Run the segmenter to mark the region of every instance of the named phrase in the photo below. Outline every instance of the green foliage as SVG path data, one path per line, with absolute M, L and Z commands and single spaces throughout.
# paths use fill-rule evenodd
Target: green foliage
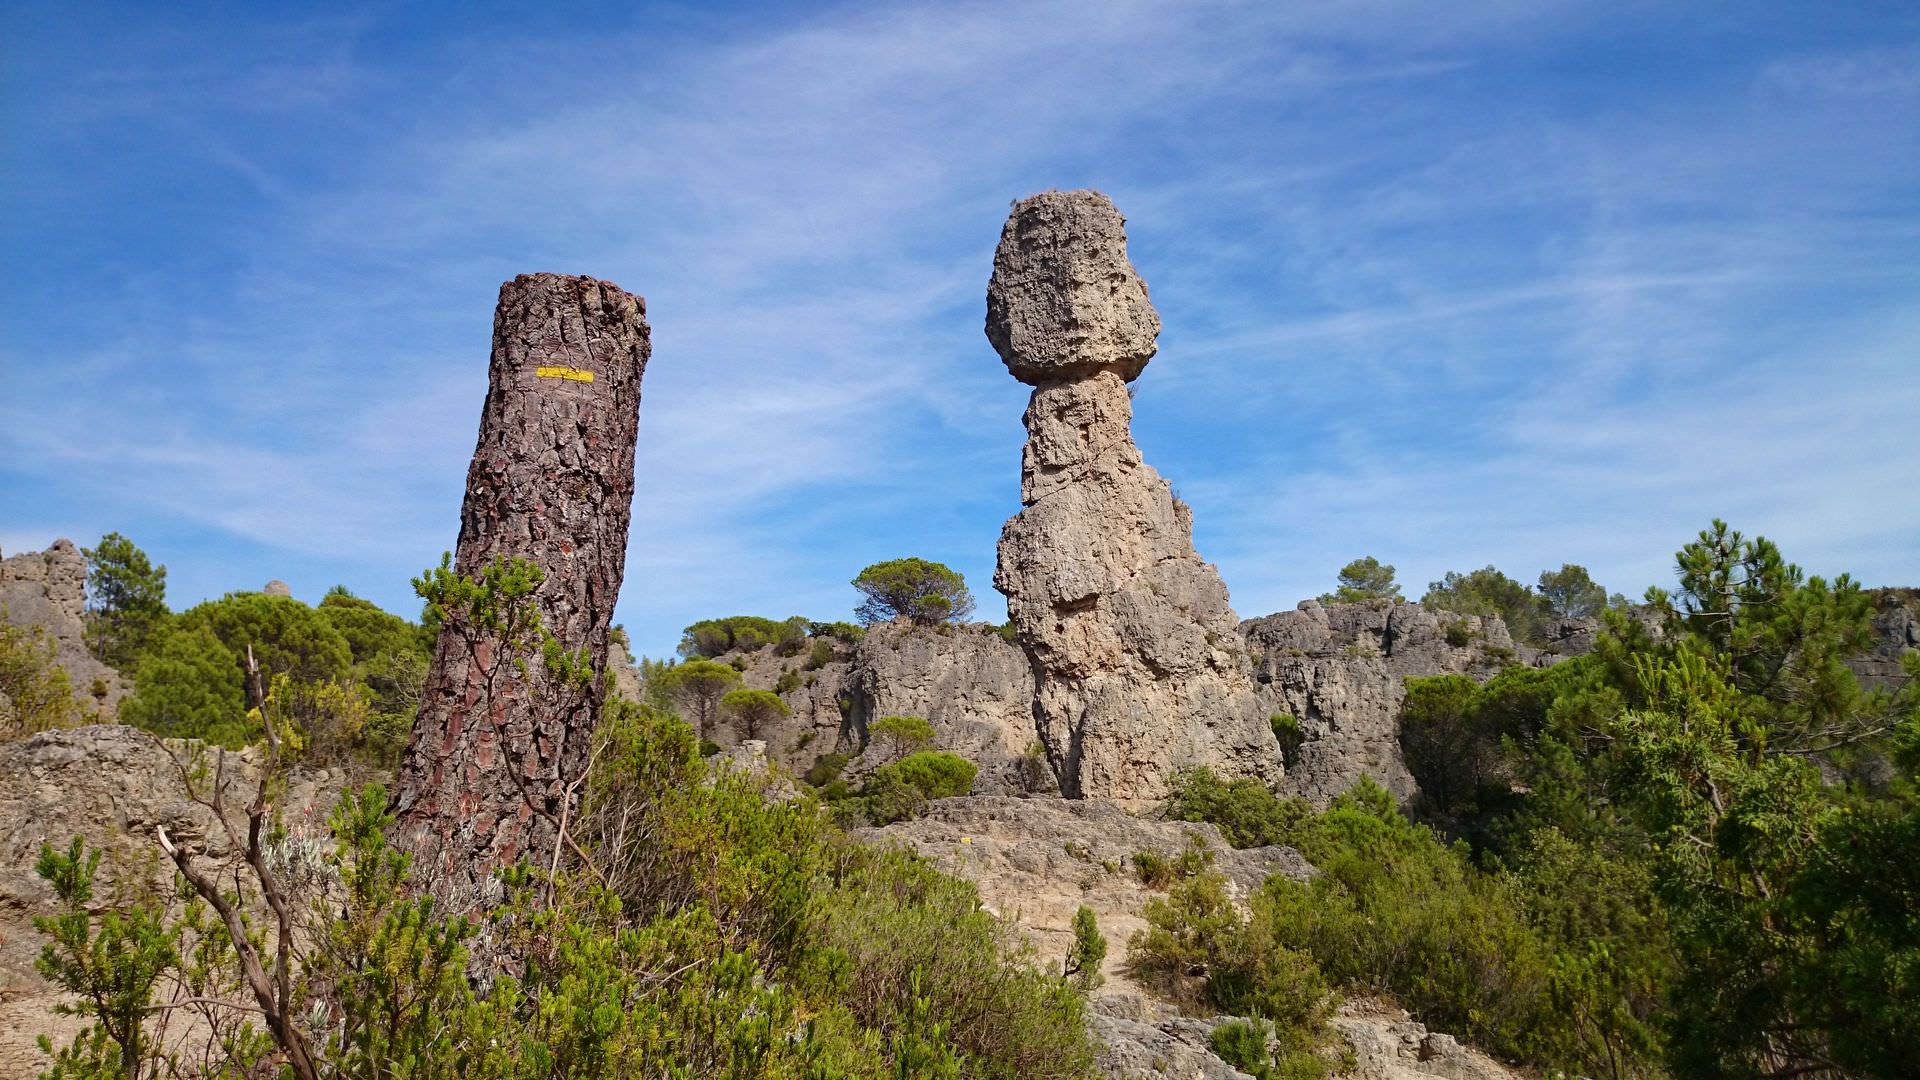
M 43 844 L 35 872 L 53 888 L 58 914 L 33 918 L 35 929 L 49 937 L 34 965 L 43 977 L 78 1000 L 55 1005 L 58 1014 L 92 1017 L 93 1023 L 68 1046 L 56 1051 L 43 1036 L 42 1049 L 55 1054 L 54 1077 L 138 1077 L 151 1074 L 164 1050 L 148 1037 L 149 1006 L 160 978 L 179 960 L 180 929 L 170 925 L 156 906 L 141 903 L 95 915 L 94 881 L 102 853 L 88 849 L 77 836 L 65 853 Z
M 1336 590 L 1318 597 L 1323 603 L 1350 603 L 1376 599 L 1401 600 L 1400 587 L 1394 580 L 1395 567 L 1381 563 L 1372 555 L 1351 561 L 1339 571 Z
M 903 617 L 915 624 L 929 626 L 951 621 L 962 621 L 973 611 L 974 601 L 961 575 L 942 564 L 912 557 L 875 563 L 862 570 L 852 583 L 865 598 L 856 610 L 856 616 L 864 626 Z
M 88 562 L 87 583 L 88 599 L 86 633 L 88 646 L 97 658 L 118 669 L 131 670 L 168 618 L 165 591 L 166 567 L 153 565 L 147 554 L 118 532 L 108 532 L 96 547 L 81 549 Z
M 1306 737 L 1298 719 L 1291 714 L 1277 713 L 1269 717 L 1270 726 L 1280 746 L 1284 764 L 1291 765 L 1295 763 L 1299 750 L 1305 741 Z
M 918 751 L 876 771 L 874 775 L 889 774 L 920 790 L 929 799 L 947 798 L 967 794 L 977 774 L 977 766 L 963 757 L 944 751 Z
M 420 627 L 385 611 L 369 601 L 354 596 L 343 587 L 335 586 L 326 595 L 316 610 L 320 617 L 334 628 L 348 644 L 351 660 L 356 665 L 365 665 L 386 654 L 408 654 L 427 658 L 433 645 L 423 635 Z
M 168 737 L 191 738 L 236 748 L 256 737 L 258 725 L 246 716 L 240 661 L 208 627 L 181 625 L 166 633 L 155 648 L 143 659 L 135 675 L 135 693 L 119 704 L 120 721 Z
M 258 593 L 235 593 L 187 609 L 174 622 L 179 631 L 208 630 L 235 658 L 236 667 L 243 665 L 249 648 L 264 677 L 285 673 L 299 680 L 316 681 L 349 677 L 354 657 L 347 639 L 326 617 L 297 599 Z
M 808 658 L 804 666 L 807 671 L 816 671 L 833 662 L 837 657 L 837 652 L 830 640 L 815 640 L 810 647 Z
M 887 716 L 874 721 L 869 728 L 869 738 L 882 744 L 890 760 L 897 760 L 926 746 L 932 742 L 935 733 L 930 721 L 920 717 L 904 716 Z
M 1538 645 L 1545 641 L 1546 621 L 1550 613 L 1544 601 L 1523 583 L 1510 578 L 1491 565 L 1465 574 L 1449 571 L 1441 581 L 1431 583 L 1420 603 L 1427 608 L 1463 615 L 1501 618 L 1515 641 Z
M 233 594 L 182 612 L 148 650 L 135 674 L 135 693 L 120 706 L 121 721 L 171 737 L 194 738 L 236 749 L 259 736 L 261 719 L 249 713 L 245 674 L 249 649 L 260 670 L 259 703 L 296 731 L 309 759 L 330 765 L 352 760 L 379 767 L 393 764 L 410 732 L 429 658 L 421 629 L 335 587 L 316 609 L 290 598 L 254 593 Z
M 1618 609 L 1577 566 L 1542 576 L 1542 613 L 1601 616 L 1606 626 L 1592 653 L 1543 670 L 1510 668 L 1481 687 L 1458 677 L 1410 680 L 1401 722 L 1402 752 L 1421 786 L 1420 816 L 1463 842 L 1452 846 L 1402 818 L 1380 792 L 1356 788 L 1320 815 L 1270 796 L 1256 784 L 1188 776 L 1171 807 L 1176 816 L 1217 820 L 1234 843 L 1291 843 L 1323 872 L 1308 884 L 1271 880 L 1257 899 L 1254 919 L 1340 984 L 1392 993 L 1425 1019 L 1534 1066 L 1592 1076 L 1901 1075 L 1920 1052 L 1920 885 L 1902 854 L 1920 836 L 1914 767 L 1920 754 L 1920 681 L 1895 692 L 1864 692 L 1844 663 L 1867 642 L 1872 599 L 1844 576 L 1832 582 L 1802 574 L 1770 543 L 1715 523 L 1677 553 L 1678 589 L 1648 592 L 1660 633 Z M 1490 571 L 1437 583 L 1433 603 L 1478 611 L 1519 611 L 1525 590 Z
M 774 684 L 773 693 L 783 696 L 801 688 L 803 677 L 798 669 L 788 669 L 781 674 Z
M 1301 993 L 1273 989 L 1293 982 L 1305 987 L 1336 984 L 1361 992 L 1392 995 L 1430 1024 L 1470 1037 L 1496 1053 L 1534 1064 L 1617 1076 L 1646 1074 L 1655 1067 L 1651 997 L 1622 1001 L 1622 992 L 1661 969 L 1627 965 L 1649 959 L 1641 954 L 1609 960 L 1620 936 L 1646 943 L 1657 960 L 1660 939 L 1616 909 L 1613 925 L 1568 925 L 1580 908 L 1569 901 L 1539 855 L 1518 874 L 1492 875 L 1476 870 L 1464 845 L 1449 847 L 1430 831 L 1405 819 L 1385 791 L 1365 780 L 1318 814 L 1299 800 L 1282 800 L 1249 780 L 1225 784 L 1203 771 L 1184 774 L 1170 810 L 1180 818 L 1215 821 L 1237 846 L 1285 844 L 1297 849 L 1321 871 L 1307 883 L 1276 875 L 1254 896 L 1250 920 L 1223 912 L 1208 885 L 1176 885 L 1164 907 L 1150 910 L 1150 929 L 1142 944 L 1158 952 L 1158 977 L 1205 971 L 1205 999 L 1224 1009 L 1230 1000 L 1267 999 L 1267 1016 Z M 1225 965 L 1244 955 L 1268 955 L 1267 967 L 1253 974 Z M 1562 897 L 1557 922 L 1535 894 Z M 1588 906 L 1599 912 L 1602 898 L 1588 895 Z M 1632 904 L 1634 893 L 1625 893 L 1615 903 Z
M 739 671 L 726 664 L 706 659 L 692 659 L 663 669 L 649 683 L 659 685 L 666 698 L 690 714 L 702 738 L 710 737 L 722 698 L 742 681 Z
M 1150 888 L 1159 889 L 1169 888 L 1174 879 L 1174 870 L 1172 861 L 1164 855 L 1150 849 L 1142 849 L 1134 853 L 1133 862 L 1136 874 L 1141 882 Z
M 1582 619 L 1597 618 L 1608 606 L 1608 595 L 1605 589 L 1594 581 L 1585 567 L 1575 564 L 1564 564 L 1559 571 L 1543 571 L 1538 578 L 1538 595 L 1550 613 L 1558 617 Z
M 815 788 L 823 788 L 838 779 L 845 766 L 851 759 L 851 755 L 843 753 L 826 753 L 817 758 L 804 775 L 805 782 Z
M 789 655 L 803 646 L 810 623 L 798 616 L 783 621 L 743 615 L 699 621 L 686 628 L 678 647 L 679 655 L 686 658 L 713 658 L 735 649 L 753 651 L 772 645 L 781 647 L 783 655 Z
M 813 621 L 807 623 L 807 633 L 809 637 L 820 639 L 829 638 L 849 646 L 859 644 L 866 632 L 865 628 L 855 623 L 844 621 L 825 622 Z
M 942 751 L 919 751 L 872 771 L 856 792 L 836 779 L 839 770 L 826 768 L 844 755 L 826 755 L 808 773 L 825 781 L 813 785 L 821 790 L 837 820 L 846 826 L 881 825 L 918 816 L 932 800 L 967 794 L 977 774 L 977 766 L 964 758 Z
M 1418 811 L 1424 819 L 1444 825 L 1456 835 L 1476 827 L 1483 802 L 1497 808 L 1511 790 L 1501 770 L 1501 737 L 1513 733 L 1500 729 L 1498 711 L 1482 705 L 1492 695 L 1471 679 L 1458 675 L 1406 679 L 1406 696 L 1400 713 L 1399 740 L 1404 760 L 1419 786 Z M 1532 678 L 1538 673 L 1516 668 L 1516 678 Z
M 0 620 L 0 741 L 22 738 L 45 730 L 73 726 L 86 720 L 86 714 L 76 702 L 66 671 L 57 663 L 55 644 L 43 628 L 35 626 L 19 626 Z
M 1319 1080 L 1329 1073 L 1329 1062 L 1310 1045 L 1291 1045 L 1302 1041 L 1288 1029 L 1278 1027 L 1271 1021 L 1255 1019 L 1248 1021 L 1231 1021 L 1214 1028 L 1209 1037 L 1210 1047 L 1222 1060 L 1259 1080 Z
M 502 874 L 504 900 L 473 923 L 408 890 L 408 858 L 388 844 L 387 795 L 375 785 L 346 794 L 329 820 L 335 844 L 318 859 L 310 934 L 291 958 L 289 1023 L 316 1063 L 314 1075 L 371 1080 L 404 1077 L 521 1080 L 559 1076 L 1085 1078 L 1094 1074 L 1080 994 L 1056 973 L 1038 971 L 1013 936 L 982 908 L 974 889 L 904 852 L 859 846 L 831 827 L 810 800 L 767 803 L 748 776 L 710 769 L 694 754 L 695 732 L 671 714 L 617 700 L 603 717 L 580 821 L 592 870 L 553 878 L 524 864 Z M 173 1076 L 177 1072 L 147 1028 L 182 993 L 214 1020 L 207 1076 L 275 1075 L 271 1041 L 253 1024 L 232 941 L 196 907 L 176 916 L 153 904 L 101 912 L 91 887 L 99 856 L 76 843 L 69 853 L 43 852 L 40 872 L 54 883 L 63 910 L 41 924 L 51 937 L 41 970 L 79 998 L 68 1008 L 92 1022 L 57 1062 L 54 1077 Z M 487 979 L 469 982 L 470 944 L 485 942 Z M 245 895 L 252 887 L 245 870 L 230 880 Z
M 764 985 L 785 987 L 831 1030 L 854 1031 L 865 1053 L 886 1056 L 895 1070 L 907 1066 L 966 1076 L 1085 1076 L 1092 1067 L 1076 994 L 1023 963 L 1005 931 L 981 907 L 971 886 L 936 873 L 916 857 L 848 842 L 808 802 L 766 803 L 746 776 L 712 775 L 693 753 L 693 734 L 685 725 L 659 711 L 622 705 L 605 722 L 584 820 L 600 865 L 629 916 L 652 921 L 704 910 L 727 940 L 748 943 L 747 953 L 762 959 Z M 870 1065 L 846 1069 L 850 1075 L 874 1075 Z M 711 946 L 693 942 L 689 960 Z
M 738 723 L 744 730 L 746 739 L 759 739 L 762 726 L 790 715 L 790 709 L 776 693 L 764 690 L 748 689 L 737 689 L 726 692 L 720 700 L 720 711 Z
M 1165 897 L 1150 898 L 1143 913 L 1148 925 L 1130 941 L 1133 973 L 1172 998 L 1194 1008 L 1205 1007 L 1261 1020 L 1257 1048 L 1244 1035 L 1228 1034 L 1232 1063 L 1276 1069 L 1266 1075 L 1324 1077 L 1326 1069 L 1316 1051 L 1333 1040 L 1325 1025 L 1338 1000 L 1313 958 L 1278 937 L 1262 893 L 1255 897 L 1252 918 L 1244 917 L 1227 896 L 1225 876 L 1210 869 L 1176 883 Z
M 1256 780 L 1245 778 L 1223 782 L 1208 770 L 1198 769 L 1177 774 L 1174 795 L 1168 804 L 1167 815 L 1178 820 L 1211 822 L 1220 828 L 1230 844 L 1237 848 L 1257 847 L 1295 843 L 1305 821 L 1313 814 L 1310 806 L 1302 799 L 1281 799 Z
M 1105 981 L 1101 968 L 1108 951 L 1108 941 L 1099 930 L 1095 914 L 1091 908 L 1081 905 L 1076 911 L 1073 921 L 1073 941 L 1063 962 L 1062 976 L 1083 992 L 1090 992 Z

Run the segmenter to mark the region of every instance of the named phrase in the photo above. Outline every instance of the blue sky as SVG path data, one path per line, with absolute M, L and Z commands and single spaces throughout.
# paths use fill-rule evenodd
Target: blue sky
M 1413 596 L 1445 571 L 1493 564 L 1524 580 L 1569 560 L 1629 594 L 1670 578 L 1671 553 L 1714 515 L 1773 538 L 1809 571 L 1920 585 L 1920 10 L 1909 4 L 1415 3 L 1108 3 L 723 5 L 5 5 L 0 134 L 0 550 L 123 531 L 168 565 L 175 607 L 280 577 L 310 601 L 336 582 L 411 614 L 409 578 L 450 546 L 484 388 L 492 305 L 500 281 L 529 270 L 601 275 L 648 298 L 655 352 L 644 383 L 634 525 L 620 614 L 641 652 L 665 654 L 691 619 L 739 612 L 845 618 L 857 600 L 847 581 L 869 561 L 915 553 L 962 569 L 994 620 L 993 543 L 1017 503 L 1023 389 L 1008 376 L 981 334 L 990 255 L 1010 200 L 1050 187 L 1098 187 L 1128 214 L 1132 252 L 1165 323 L 1160 352 L 1138 384 L 1135 431 L 1147 457 L 1196 508 L 1198 548 L 1221 567 L 1242 617 L 1292 607 L 1359 553 L 1394 562 Z

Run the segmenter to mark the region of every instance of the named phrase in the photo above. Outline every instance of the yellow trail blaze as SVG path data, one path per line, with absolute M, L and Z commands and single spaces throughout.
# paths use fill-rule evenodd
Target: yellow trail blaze
M 538 378 L 553 378 L 581 382 L 594 382 L 594 373 L 588 370 L 564 366 L 538 366 L 535 371 Z

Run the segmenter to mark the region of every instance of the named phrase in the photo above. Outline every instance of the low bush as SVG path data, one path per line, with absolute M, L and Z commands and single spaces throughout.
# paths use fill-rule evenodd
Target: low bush
M 980 904 L 976 890 L 903 851 L 859 845 L 834 828 L 812 799 L 768 803 L 751 777 L 704 764 L 693 729 L 661 710 L 614 702 L 599 729 L 578 834 L 592 862 L 553 878 L 524 864 L 502 874 L 505 901 L 473 923 L 407 895 L 408 859 L 386 843 L 387 797 L 377 786 L 345 796 L 331 820 L 336 845 L 316 869 L 305 949 L 277 954 L 249 943 L 239 952 L 197 897 L 182 907 L 166 896 L 101 904 L 92 893 L 98 852 L 45 849 L 40 866 L 61 906 L 40 924 L 49 937 L 40 970 L 70 994 L 89 1026 L 57 1052 L 53 1075 L 146 1078 L 176 1075 L 151 1028 L 181 993 L 210 1032 L 204 1047 L 208 1075 L 427 1076 L 519 1080 L 557 1076 L 924 1077 L 1036 1080 L 1091 1078 L 1094 1070 L 1080 992 L 1057 972 L 1036 969 L 1026 948 Z M 260 960 L 276 985 L 271 1033 L 263 1029 L 243 968 Z M 258 882 L 243 871 L 228 881 L 248 908 L 259 901 Z M 475 962 L 491 973 L 477 984 L 466 977 Z
M 1512 870 L 1493 874 L 1476 868 L 1465 843 L 1445 844 L 1433 830 L 1408 820 L 1385 790 L 1365 779 L 1318 814 L 1301 800 L 1281 799 L 1253 781 L 1223 782 L 1204 770 L 1181 775 L 1168 811 L 1177 819 L 1213 821 L 1236 847 L 1289 844 L 1320 871 L 1306 882 L 1275 875 L 1252 897 L 1245 920 L 1224 902 L 1223 882 L 1210 873 L 1181 882 L 1148 908 L 1149 929 L 1135 943 L 1141 972 L 1173 992 L 1227 1011 L 1311 1026 L 1311 1012 L 1276 1016 L 1328 985 L 1393 997 L 1426 1023 L 1460 1035 L 1503 1057 L 1546 1068 L 1635 1077 L 1655 1070 L 1658 1049 L 1651 1028 L 1659 1001 L 1651 989 L 1663 967 L 1661 935 L 1628 900 L 1644 893 L 1644 884 L 1624 879 L 1627 868 L 1553 837 L 1537 838 Z
M 0 621 L 0 741 L 26 737 L 41 731 L 75 725 L 86 721 L 89 714 L 78 705 L 66 672 L 56 661 L 56 646 L 48 634 L 40 627 L 23 627 Z
M 805 782 L 816 789 L 824 787 L 837 780 L 847 764 L 852 759 L 850 755 L 843 753 L 827 753 L 818 757 L 803 776 Z

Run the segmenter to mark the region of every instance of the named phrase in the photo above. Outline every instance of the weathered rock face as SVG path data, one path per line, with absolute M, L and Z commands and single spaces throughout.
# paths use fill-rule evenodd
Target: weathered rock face
M 19 554 L 0 560 L 0 618 L 14 625 L 43 627 L 55 643 L 57 663 L 66 671 L 80 705 L 95 712 L 101 720 L 112 720 L 118 702 L 129 692 L 125 681 L 117 671 L 96 659 L 87 648 L 84 636 L 87 560 L 70 540 L 59 539 L 45 551 Z
M 1905 685 L 1909 678 L 1902 667 L 1902 657 L 1907 653 L 1920 648 L 1920 589 L 1883 589 L 1875 591 L 1872 624 L 1874 634 L 1872 647 L 1863 655 L 1851 659 L 1847 662 L 1863 685 L 1871 689 L 1896 690 Z
M 1415 782 L 1404 763 L 1398 739 L 1398 720 L 1407 678 L 1459 673 L 1484 681 L 1509 663 L 1553 659 L 1516 646 L 1502 620 L 1430 611 L 1417 604 L 1386 601 L 1328 605 L 1309 599 L 1294 610 L 1241 623 L 1269 711 L 1296 717 L 1306 740 L 1289 762 L 1283 788 L 1321 805 L 1368 775 L 1405 801 L 1415 794 Z
M 1277 743 L 1262 713 L 1223 582 L 1192 548 L 1190 510 L 1175 499 L 1168 483 L 1144 463 L 1130 434 L 1131 406 L 1127 385 L 1152 355 L 1159 322 L 1125 253 L 1123 219 L 1104 197 L 1092 192 L 1046 192 L 1016 204 L 1002 235 L 989 290 L 988 336 L 1016 378 L 1036 385 L 1025 419 L 1029 437 L 1023 456 L 1021 513 L 1007 523 L 1000 540 L 995 585 L 1007 595 L 1016 635 L 1034 670 L 1036 726 L 1064 795 L 1146 801 L 1165 797 L 1175 771 L 1204 764 L 1224 775 L 1278 775 L 1282 770 Z
M 81 1026 L 80 1018 L 53 1016 L 48 1010 L 61 996 L 33 967 L 44 937 L 32 927 L 31 917 L 52 913 L 53 891 L 33 870 L 42 843 L 63 847 L 75 836 L 84 836 L 90 847 L 106 850 L 95 893 L 100 904 L 144 888 L 157 895 L 171 890 L 174 869 L 159 853 L 155 829 L 163 826 L 174 841 L 196 855 L 216 861 L 230 853 L 228 841 L 208 809 L 187 799 L 180 771 L 167 751 L 187 756 L 190 746 L 116 724 L 44 732 L 24 741 L 0 744 L 0 1077 L 35 1076 L 51 1064 L 33 1043 L 36 1035 L 45 1031 L 63 1046 Z M 276 800 L 289 834 L 275 845 L 285 855 L 316 851 L 327 835 L 326 818 L 349 779 L 344 771 L 295 768 Z M 244 822 L 238 811 L 254 796 L 260 754 L 251 749 L 227 755 L 227 803 L 244 837 Z
M 987 336 L 1017 379 L 1032 385 L 1084 377 L 1108 370 L 1131 382 L 1155 353 L 1160 321 L 1147 296 L 1147 287 L 1127 258 L 1124 220 L 1106 197 L 1091 191 L 1050 192 L 1016 203 L 999 243 L 987 297 Z
M 1097 800 L 1025 799 L 979 795 L 935 801 L 923 817 L 855 833 L 863 838 L 903 842 L 930 859 L 939 869 L 976 883 L 985 907 L 1020 927 L 1034 946 L 1043 967 L 1058 969 L 1073 940 L 1072 921 L 1079 906 L 1090 906 L 1112 946 L 1104 965 L 1106 996 L 1140 991 L 1127 975 L 1125 941 L 1145 926 L 1144 905 L 1157 892 L 1141 881 L 1133 860 L 1137 852 L 1150 851 L 1172 860 L 1191 848 L 1207 852 L 1212 868 L 1225 874 L 1231 896 L 1246 899 L 1276 872 L 1302 881 L 1314 871 L 1291 847 L 1233 849 L 1211 824 L 1155 820 L 1130 815 L 1113 803 Z
M 593 278 L 526 274 L 502 286 L 496 315 L 487 395 L 464 501 L 454 569 L 472 577 L 497 557 L 521 557 L 538 564 L 546 574 L 536 597 L 545 625 L 569 651 L 585 649 L 595 674 L 590 691 L 572 689 L 536 661 L 518 675 L 490 639 L 472 644 L 452 620 L 440 635 L 410 745 L 395 778 L 396 837 L 415 852 L 417 872 L 438 895 L 459 905 L 485 899 L 493 887 L 492 871 L 525 856 L 544 864 L 558 843 L 557 823 L 578 794 L 571 784 L 585 772 L 591 732 L 606 692 L 610 624 L 622 579 L 634 481 L 634 454 L 642 376 L 651 350 L 643 300 Z
M 883 762 L 876 753 L 866 755 L 868 725 L 883 716 L 898 715 L 925 717 L 935 729 L 931 748 L 963 755 L 979 768 L 973 791 L 978 794 L 1057 794 L 1050 769 L 1028 752 L 1038 740 L 1033 719 L 1033 678 L 1024 653 L 987 624 L 969 624 L 933 629 L 896 622 L 876 625 L 855 645 L 831 642 L 832 657 L 816 664 L 807 648 L 786 656 L 773 646 L 727 654 L 721 658 L 739 668 L 746 688 L 779 690 L 792 715 L 761 728 L 769 758 L 795 773 L 803 773 L 823 754 L 835 752 L 854 756 L 841 775 L 855 782 Z M 712 737 L 730 747 L 746 737 L 722 719 Z

